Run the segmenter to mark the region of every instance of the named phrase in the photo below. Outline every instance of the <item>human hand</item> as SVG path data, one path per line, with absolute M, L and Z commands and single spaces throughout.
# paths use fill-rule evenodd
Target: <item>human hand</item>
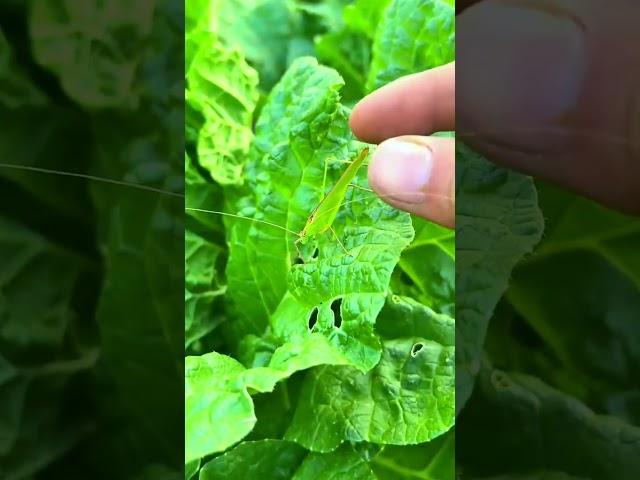
M 400 135 L 421 134 L 452 128 L 456 117 L 454 93 L 457 88 L 457 136 L 496 163 L 548 180 L 621 211 L 640 215 L 640 30 L 636 27 L 640 12 L 640 3 L 634 0 L 613 0 L 609 2 L 526 0 L 463 0 L 458 4 L 462 11 L 457 18 L 457 51 L 458 77 L 455 81 L 453 64 L 401 79 L 367 96 L 355 107 L 351 120 L 352 129 L 358 137 L 371 142 L 378 142 Z M 370 179 L 373 189 L 395 206 L 448 226 L 454 225 L 453 173 L 454 169 L 453 141 L 415 136 L 413 141 L 432 147 L 431 176 L 421 192 L 451 196 L 448 202 L 424 196 L 421 203 L 398 202 L 392 190 L 409 192 L 425 178 L 415 174 L 416 162 L 406 163 L 398 144 L 391 141 L 382 142 L 370 165 Z
M 352 130 L 357 137 L 370 143 L 380 143 L 373 155 L 369 165 L 369 183 L 382 199 L 395 207 L 420 216 L 447 227 L 453 228 L 455 219 L 455 142 L 453 138 L 429 137 L 425 135 L 438 131 L 453 130 L 455 125 L 455 65 L 452 63 L 441 67 L 401 78 L 372 93 L 357 104 L 352 113 L 350 123 Z
M 457 136 L 495 162 L 550 181 L 614 208 L 631 213 L 640 214 L 640 60 L 640 30 L 636 24 L 640 14 L 640 3 L 634 0 L 614 0 L 607 2 L 563 0 L 484 0 L 480 1 L 466 0 L 463 5 L 474 4 L 457 16 L 458 105 Z

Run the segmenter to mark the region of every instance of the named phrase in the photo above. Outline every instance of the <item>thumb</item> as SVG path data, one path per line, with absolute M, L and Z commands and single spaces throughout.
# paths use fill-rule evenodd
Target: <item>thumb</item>
M 401 136 L 384 141 L 376 148 L 369 165 L 369 182 L 374 191 L 386 202 L 395 207 L 422 217 L 446 227 L 453 228 L 455 224 L 455 146 L 453 138 L 414 136 Z
M 457 60 L 457 136 L 496 162 L 546 179 L 618 209 L 640 213 L 640 33 L 636 20 L 640 15 L 640 2 L 629 0 L 612 0 L 605 2 L 562 0 L 487 0 L 475 4 L 460 14 L 457 20 L 458 41 Z

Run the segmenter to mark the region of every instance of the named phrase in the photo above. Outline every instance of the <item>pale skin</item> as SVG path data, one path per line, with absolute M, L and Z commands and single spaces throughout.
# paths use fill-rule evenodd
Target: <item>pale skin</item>
M 374 92 L 358 103 L 352 112 L 350 124 L 354 134 L 363 141 L 379 144 L 370 161 L 369 183 L 382 199 L 396 207 L 451 228 L 455 227 L 455 144 L 453 139 L 431 137 L 432 132 L 456 130 L 456 135 L 492 161 L 548 181 L 613 208 L 634 215 L 640 215 L 640 70 L 638 62 L 640 34 L 636 20 L 640 14 L 640 3 L 627 0 L 608 2 L 555 2 L 552 10 L 544 0 L 466 0 L 460 2 L 456 21 L 459 76 L 456 86 L 455 63 L 401 78 Z M 385 196 L 393 188 L 398 188 L 405 180 L 410 188 L 441 194 L 413 201 Z M 394 139 L 420 145 L 429 159 L 429 175 L 415 175 L 418 164 L 416 149 L 400 149 Z M 518 24 L 520 28 L 506 31 L 500 38 L 500 28 Z M 405 163 L 401 157 L 408 152 L 416 158 Z M 537 21 L 546 35 L 535 35 Z M 456 87 L 459 106 L 456 125 Z M 476 72 L 473 65 L 484 66 Z
M 436 131 L 449 131 L 455 129 L 455 99 L 454 64 L 402 78 L 374 92 L 358 103 L 352 112 L 350 123 L 353 133 L 362 140 L 371 143 L 380 144 L 369 163 L 369 182 L 374 191 L 392 206 L 423 217 L 450 228 L 454 227 L 455 199 L 455 164 L 454 160 L 455 144 L 452 138 L 427 137 L 423 135 Z M 393 156 L 393 144 L 388 142 L 392 139 L 405 140 L 423 146 L 431 152 L 432 164 L 430 179 L 422 192 L 431 194 L 422 198 L 394 198 L 387 196 L 400 189 L 401 185 L 384 185 L 384 169 L 378 167 L 381 154 Z

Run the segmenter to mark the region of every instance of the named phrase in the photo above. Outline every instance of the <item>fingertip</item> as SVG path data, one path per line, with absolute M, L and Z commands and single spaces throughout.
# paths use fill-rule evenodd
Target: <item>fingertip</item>
M 453 139 L 412 136 L 403 136 L 382 142 L 372 156 L 369 167 L 369 183 L 382 200 L 397 208 L 422 217 L 449 228 L 455 228 L 455 168 L 454 151 L 455 147 Z
M 427 71 L 402 77 L 372 92 L 355 105 L 350 116 L 350 126 L 355 136 L 370 143 L 379 143 L 387 139 L 404 135 L 428 135 L 436 131 L 453 130 L 455 122 L 455 64 L 451 63 Z
M 372 141 L 372 139 L 367 137 L 366 132 L 366 122 L 363 122 L 363 109 L 364 103 L 367 97 L 359 101 L 353 108 L 349 118 L 349 125 L 352 132 L 357 138 L 363 141 L 370 143 L 377 143 Z

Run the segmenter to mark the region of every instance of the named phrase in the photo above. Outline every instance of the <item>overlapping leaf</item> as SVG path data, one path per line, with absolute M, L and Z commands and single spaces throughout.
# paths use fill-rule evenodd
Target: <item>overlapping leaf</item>
M 444 347 L 428 339 L 418 338 L 384 342 L 382 359 L 371 372 L 363 374 L 350 367 L 320 367 L 309 374 L 302 392 L 299 406 L 286 437 L 315 451 L 332 451 L 344 441 L 398 444 L 413 444 L 428 441 L 449 429 L 453 422 L 454 412 L 454 347 Z M 309 428 L 308 418 L 316 419 L 314 428 Z
M 451 62 L 455 57 L 455 23 L 453 2 L 446 0 L 394 0 L 385 11 L 382 22 L 377 31 L 374 43 L 372 60 L 366 85 L 367 91 L 372 91 L 402 76 L 418 72 Z
M 0 29 L 0 105 L 12 108 L 19 106 L 30 105 L 42 105 L 46 102 L 46 98 L 42 91 L 33 83 L 29 77 L 17 64 L 11 46 Z
M 488 323 L 496 304 L 506 289 L 511 270 L 524 254 L 530 252 L 541 236 L 544 222 L 537 204 L 536 191 L 530 178 L 491 164 L 459 141 L 456 147 L 456 255 L 457 259 L 456 278 L 456 308 L 457 312 L 456 345 L 456 372 L 457 410 L 463 406 L 473 389 L 473 380 L 480 367 L 481 354 Z
M 203 29 L 217 33 L 224 41 L 226 45 L 234 49 L 240 49 L 250 65 L 258 71 L 262 90 L 268 92 L 279 79 L 292 61 L 298 56 L 310 53 L 313 49 L 311 38 L 307 38 L 302 18 L 297 11 L 295 3 L 287 0 L 196 0 L 187 4 L 187 29 Z
M 307 453 L 304 449 L 292 442 L 281 440 L 264 440 L 255 442 L 245 442 L 221 456 L 211 461 L 202 468 L 200 480 L 221 480 L 231 478 L 245 478 L 252 475 L 277 480 L 375 480 L 375 476 L 366 462 L 362 459 L 350 448 L 344 448 L 330 454 Z
M 488 477 L 482 477 L 470 475 L 462 475 L 463 480 L 538 480 L 586 480 L 586 477 L 578 477 L 566 474 L 561 472 L 547 471 L 542 470 L 529 473 L 512 473 Z
M 545 209 L 548 225 L 545 238 L 533 256 L 516 269 L 506 297 L 516 310 L 544 341 L 570 380 L 566 383 L 556 377 L 564 389 L 572 389 L 578 397 L 595 405 L 604 404 L 606 411 L 622 415 L 631 421 L 638 418 L 639 395 L 636 372 L 640 366 L 640 331 L 637 320 L 640 307 L 640 258 L 635 247 L 640 236 L 640 222 L 636 219 L 609 210 L 586 199 L 574 197 L 545 185 L 542 189 L 541 203 Z M 573 388 L 567 383 L 580 383 L 580 389 Z
M 371 460 L 371 465 L 378 480 L 422 480 L 427 479 L 454 480 L 455 476 L 455 433 L 451 431 L 429 442 L 413 446 L 387 446 Z
M 185 276 L 185 347 L 187 348 L 195 342 L 212 331 L 222 319 L 217 315 L 213 308 L 215 300 L 224 294 L 226 288 L 220 282 L 216 268 L 217 261 L 222 252 L 220 248 L 194 233 L 187 230 L 185 234 L 185 261 L 190 265 Z
M 5 256 L 0 271 L 0 349 L 2 353 L 0 357 L 0 475 L 4 478 L 23 478 L 34 474 L 63 455 L 89 432 L 90 419 L 83 415 L 72 416 L 62 401 L 71 389 L 70 384 L 79 373 L 95 366 L 97 351 L 82 344 L 80 335 L 78 346 L 68 346 L 65 339 L 77 330 L 77 313 L 73 307 L 71 298 L 86 264 L 86 259 L 59 248 L 41 236 L 16 223 L 0 218 L 0 248 Z M 34 351 L 39 352 L 39 358 L 34 358 Z M 56 280 L 43 282 L 42 278 Z
M 386 8 L 391 0 L 359 0 L 344 7 L 341 22 L 335 26 L 323 35 L 317 37 L 315 41 L 316 53 L 321 62 L 336 69 L 345 78 L 345 86 L 343 94 L 344 102 L 348 103 L 359 100 L 365 93 L 365 85 L 372 55 L 373 38 Z
M 539 379 L 521 374 L 508 374 L 487 365 L 479 377 L 478 392 L 465 410 L 465 420 L 458 423 L 459 436 L 460 460 L 467 464 L 470 471 L 483 472 L 486 476 L 507 472 L 547 470 L 561 472 L 577 478 L 598 478 L 635 479 L 640 469 L 640 429 L 613 417 L 598 415 L 571 396 L 550 387 Z
M 286 437 L 316 451 L 332 451 L 344 441 L 402 445 L 426 442 L 449 430 L 454 421 L 454 321 L 450 318 L 438 315 L 413 300 L 398 298 L 390 300 L 380 319 L 381 324 L 394 325 L 396 318 L 401 318 L 404 323 L 396 325 L 397 329 L 391 339 L 384 341 L 381 361 L 370 372 L 362 373 L 351 367 L 319 367 L 307 375 L 295 415 Z M 308 427 L 308 418 L 316 419 L 314 429 Z M 391 327 L 385 326 L 382 331 L 391 333 Z
M 152 31 L 156 1 L 138 0 L 119 0 L 108 2 L 89 0 L 85 2 L 70 2 L 59 0 L 35 0 L 31 6 L 30 33 L 35 56 L 38 62 L 58 75 L 63 89 L 72 99 L 89 108 L 113 107 L 118 108 L 135 108 L 138 104 L 141 92 L 136 90 L 136 84 L 143 60 L 145 43 L 149 40 Z
M 203 118 L 200 125 L 190 118 L 189 127 L 198 130 L 198 138 L 197 147 L 199 164 L 209 172 L 215 181 L 223 185 L 228 184 L 241 183 L 241 174 L 252 137 L 251 127 L 253 112 L 258 97 L 257 86 L 258 80 L 257 73 L 247 65 L 239 50 L 225 46 L 219 36 L 206 30 L 197 30 L 190 34 L 189 41 L 197 44 L 188 61 L 186 100 L 189 105 L 191 116 L 198 112 Z
M 455 311 L 455 232 L 415 217 L 413 221 L 416 236 L 410 246 L 403 252 L 393 277 L 392 286 L 394 293 L 414 298 L 435 310 L 453 316 Z

